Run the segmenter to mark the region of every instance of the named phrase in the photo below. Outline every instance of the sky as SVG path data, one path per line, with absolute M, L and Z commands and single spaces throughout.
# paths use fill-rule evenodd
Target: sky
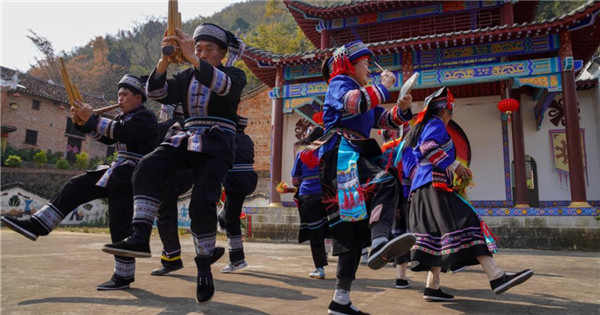
M 130 30 L 135 26 L 135 21 L 144 22 L 147 17 L 167 17 L 168 0 L 101 0 L 0 0 L 1 32 L 0 44 L 1 48 L 0 59 L 0 65 L 25 72 L 30 68 L 30 64 L 35 64 L 35 58 L 42 58 L 41 54 L 27 37 L 30 29 L 51 41 L 56 52 L 69 51 L 76 47 L 85 46 L 93 37 L 116 34 L 119 30 Z M 179 0 L 178 4 L 182 17 L 182 21 L 186 21 L 199 16 L 209 16 L 236 1 L 232 0 Z

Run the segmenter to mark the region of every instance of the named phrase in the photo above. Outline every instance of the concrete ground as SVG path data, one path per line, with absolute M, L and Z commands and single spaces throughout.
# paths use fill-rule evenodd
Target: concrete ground
M 130 290 L 101 292 L 95 289 L 96 285 L 109 279 L 113 268 L 112 257 L 100 251 L 101 246 L 109 241 L 109 235 L 56 232 L 32 242 L 9 230 L 1 229 L 1 314 L 215 314 L 326 314 L 327 306 L 332 297 L 335 280 L 335 258 L 330 259 L 330 265 L 326 267 L 327 280 L 315 280 L 307 277 L 313 266 L 308 245 L 253 242 L 245 242 L 248 267 L 235 274 L 223 274 L 219 272 L 227 261 L 226 256 L 215 264 L 213 270 L 217 292 L 212 303 L 200 306 L 195 302 L 195 270 L 192 241 L 187 236 L 182 239 L 183 256 L 185 268 L 170 276 L 157 277 L 148 275 L 152 269 L 158 267 L 161 245 L 157 236 L 152 239 L 153 258 L 138 259 L 136 280 Z M 535 275 L 526 283 L 498 296 L 491 291 L 486 277 L 480 267 L 474 266 L 460 273 L 442 275 L 442 285 L 446 292 L 456 295 L 456 301 L 440 303 L 425 302 L 421 297 L 426 273 L 407 272 L 412 288 L 400 290 L 394 288 L 395 270 L 391 265 L 375 272 L 361 265 L 351 295 L 354 304 L 362 310 L 376 314 L 600 314 L 600 257 L 598 253 L 502 250 L 496 257 L 503 269 L 515 271 L 525 267 L 534 269 Z

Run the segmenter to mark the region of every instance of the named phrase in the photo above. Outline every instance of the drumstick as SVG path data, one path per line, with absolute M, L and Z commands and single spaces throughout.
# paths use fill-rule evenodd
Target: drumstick
M 385 69 L 379 65 L 376 61 L 373 60 L 372 63 L 373 61 L 374 65 L 376 65 L 382 72 L 386 70 Z

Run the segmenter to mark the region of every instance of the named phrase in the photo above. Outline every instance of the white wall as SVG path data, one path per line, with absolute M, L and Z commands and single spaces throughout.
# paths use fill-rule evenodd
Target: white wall
M 455 100 L 456 107 L 454 110 L 452 119 L 463 129 L 470 143 L 471 149 L 471 163 L 470 167 L 473 173 L 475 186 L 469 189 L 468 193 L 470 200 L 506 200 L 504 175 L 501 116 L 497 107 L 500 97 L 485 97 L 461 99 Z
M 474 200 L 506 200 L 505 187 L 501 119 L 497 106 L 501 96 L 490 96 L 477 98 L 457 99 L 453 119 L 463 130 L 470 142 L 472 157 L 470 167 L 474 175 L 475 186 L 469 190 L 469 199 Z M 537 163 L 539 195 L 539 201 L 570 200 L 569 184 L 563 179 L 562 184 L 559 176 L 554 170 L 548 130 L 564 129 L 563 125 L 556 128 L 549 120 L 548 112 L 546 112 L 541 129 L 537 131 L 533 109 L 535 103 L 530 96 L 522 95 L 521 100 L 525 139 L 525 153 L 533 157 Z M 587 188 L 587 200 L 600 200 L 600 138 L 600 129 L 597 125 L 600 120 L 600 106 L 597 98 L 600 93 L 596 88 L 589 91 L 578 91 L 578 100 L 580 104 L 581 128 L 585 128 L 585 135 L 587 159 L 587 173 L 589 181 Z M 282 179 L 291 185 L 290 174 L 294 159 L 293 144 L 296 140 L 294 132 L 295 124 L 301 117 L 296 114 L 285 114 L 284 119 Z M 510 161 L 512 161 L 512 141 L 511 128 L 508 124 Z M 422 107 L 422 102 L 413 105 L 413 111 L 417 113 Z M 282 195 L 282 201 L 292 201 L 292 195 Z M 379 137 L 374 130 L 370 135 L 379 141 Z M 557 100 L 562 96 L 558 95 Z
M 550 141 L 549 130 L 565 130 L 563 125 L 556 126 L 550 122 L 547 110 L 540 130 L 537 130 L 533 109 L 535 103 L 528 95 L 522 95 L 521 102 L 523 109 L 523 118 L 526 154 L 531 156 L 536 160 L 538 173 L 539 197 L 540 201 L 567 200 L 571 199 L 569 182 L 563 179 L 562 183 L 558 174 L 554 169 Z M 585 130 L 585 149 L 587 156 L 587 182 L 586 191 L 588 200 L 600 200 L 600 161 L 598 149 L 598 135 L 596 115 L 594 111 L 593 90 L 578 91 L 577 95 L 580 111 L 580 127 Z M 555 97 L 557 101 L 562 98 L 561 93 Z

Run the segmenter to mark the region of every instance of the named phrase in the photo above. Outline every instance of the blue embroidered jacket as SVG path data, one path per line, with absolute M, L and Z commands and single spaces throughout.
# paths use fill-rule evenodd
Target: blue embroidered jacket
M 321 187 L 319 177 L 319 166 L 313 167 L 315 168 L 310 168 L 305 164 L 301 161 L 300 155 L 302 152 L 301 150 L 296 156 L 294 164 L 292 170 L 291 174 L 292 178 L 292 183 L 294 186 L 299 188 L 298 195 L 321 194 Z
M 413 148 L 413 153 L 418 163 L 418 168 L 415 177 L 413 178 L 411 190 L 412 191 L 431 182 L 436 187 L 447 189 L 452 186 L 452 182 L 453 174 L 449 168 L 456 160 L 455 149 L 451 138 L 448 133 L 442 120 L 435 116 L 427 121 L 419 138 L 416 147 Z

